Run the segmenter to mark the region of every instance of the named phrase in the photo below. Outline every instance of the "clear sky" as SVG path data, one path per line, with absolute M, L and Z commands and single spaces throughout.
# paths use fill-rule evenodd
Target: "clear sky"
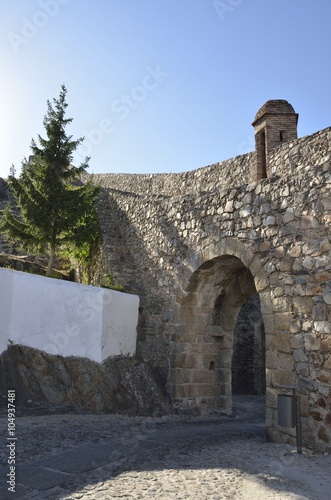
M 298 136 L 308 135 L 331 125 L 330 73 L 331 5 L 330 0 L 2 0 L 0 10 L 1 55 L 0 102 L 0 176 L 7 177 L 10 165 L 14 164 L 19 172 L 22 159 L 29 156 L 31 139 L 44 134 L 43 120 L 47 107 L 47 100 L 58 96 L 62 82 L 67 86 L 68 116 L 74 119 L 67 131 L 75 138 L 86 136 L 85 145 L 74 158 L 77 165 L 86 154 L 91 155 L 89 173 L 123 172 L 146 173 L 188 171 L 254 150 L 254 136 L 251 124 L 258 109 L 269 99 L 287 99 L 299 114 Z

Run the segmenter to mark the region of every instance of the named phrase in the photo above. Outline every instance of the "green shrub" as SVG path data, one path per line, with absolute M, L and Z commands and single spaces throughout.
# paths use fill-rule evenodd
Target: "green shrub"
M 113 282 L 113 278 L 112 274 L 106 274 L 104 282 L 100 285 L 102 288 L 106 288 L 121 292 L 123 292 L 125 291 L 124 286 Z

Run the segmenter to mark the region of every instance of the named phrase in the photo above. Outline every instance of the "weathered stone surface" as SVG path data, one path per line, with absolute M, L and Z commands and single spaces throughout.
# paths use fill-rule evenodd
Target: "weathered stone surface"
M 61 405 L 83 410 L 122 413 L 130 415 L 150 415 L 156 412 L 166 413 L 169 409 L 168 399 L 164 387 L 164 381 L 156 368 L 151 364 L 147 364 L 134 357 L 119 357 L 108 358 L 104 363 L 100 364 L 85 358 L 55 356 L 32 348 L 12 344 L 0 357 L 0 389 L 5 397 L 8 389 L 15 389 L 17 403 L 25 403 L 29 400 L 36 402 L 45 402 L 49 404 Z
M 306 351 L 319 351 L 321 348 L 321 340 L 322 339 L 318 338 L 311 333 L 306 333 L 304 337 L 304 342 Z

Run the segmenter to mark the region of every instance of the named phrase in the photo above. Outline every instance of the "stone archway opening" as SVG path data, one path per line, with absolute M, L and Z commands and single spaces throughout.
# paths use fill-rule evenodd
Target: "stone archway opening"
M 175 340 L 170 344 L 171 352 L 171 383 L 173 403 L 180 410 L 197 409 L 202 413 L 218 410 L 224 413 L 231 413 L 233 387 L 232 383 L 233 373 L 232 366 L 234 361 L 233 354 L 236 350 L 235 331 L 237 318 L 244 304 L 249 301 L 252 296 L 258 297 L 253 276 L 240 259 L 231 255 L 224 255 L 207 261 L 198 268 L 192 275 L 186 290 L 178 305 L 176 332 Z M 265 391 L 265 379 L 261 375 L 259 390 L 261 394 Z M 261 338 L 259 346 L 261 355 L 264 360 L 265 354 L 264 344 Z M 259 319 L 255 322 L 262 321 L 261 310 L 259 309 Z M 264 361 L 259 372 L 265 371 Z

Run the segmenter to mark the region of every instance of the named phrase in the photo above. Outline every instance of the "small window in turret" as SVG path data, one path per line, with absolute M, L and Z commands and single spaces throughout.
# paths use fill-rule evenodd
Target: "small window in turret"
M 283 135 L 283 131 L 280 131 L 279 134 L 279 138 L 280 142 L 283 142 L 284 138 Z

